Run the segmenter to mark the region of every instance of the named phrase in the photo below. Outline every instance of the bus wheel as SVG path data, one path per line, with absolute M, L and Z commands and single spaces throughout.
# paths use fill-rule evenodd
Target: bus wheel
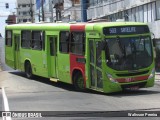
M 84 83 L 84 79 L 81 73 L 79 73 L 75 75 L 74 78 L 74 86 L 77 91 L 84 91 L 85 89 Z
M 25 69 L 26 77 L 30 79 L 33 77 L 31 64 L 28 62 L 25 64 Z

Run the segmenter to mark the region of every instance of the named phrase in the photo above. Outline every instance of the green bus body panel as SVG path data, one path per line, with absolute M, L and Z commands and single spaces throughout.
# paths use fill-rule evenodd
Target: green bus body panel
M 72 83 L 70 69 L 70 56 L 69 54 L 61 53 L 59 50 L 59 35 L 60 31 L 70 31 L 70 25 L 72 24 L 64 23 L 45 23 L 43 24 L 24 24 L 10 25 L 6 26 L 6 30 L 13 30 L 13 33 L 17 34 L 21 34 L 20 30 L 40 30 L 45 31 L 45 50 L 40 51 L 36 50 L 28 49 L 24 49 L 20 47 L 20 57 L 19 55 L 20 61 L 20 70 L 24 71 L 24 64 L 26 60 L 30 61 L 31 62 L 33 74 L 49 78 L 54 77 L 58 78 L 61 81 L 68 83 Z M 106 74 L 106 72 L 111 74 L 116 78 L 121 78 L 114 75 L 117 73 L 123 73 L 123 72 L 127 73 L 129 71 L 117 71 L 112 69 L 108 67 L 107 66 L 105 62 L 102 62 L 101 68 L 97 67 L 95 63 L 92 66 L 94 67 L 95 71 L 97 70 L 101 71 L 103 84 L 102 88 L 99 88 L 91 86 L 91 78 L 90 73 L 91 75 L 90 64 L 90 55 L 89 40 L 91 39 L 95 39 L 95 42 L 103 40 L 105 38 L 113 38 L 118 37 L 115 35 L 111 36 L 107 36 L 103 35 L 103 27 L 121 26 L 144 25 L 148 25 L 144 23 L 134 22 L 106 22 L 102 23 L 90 23 L 85 24 L 86 42 L 86 46 L 85 44 L 86 50 L 85 57 L 86 61 L 85 66 L 86 88 L 92 89 L 103 92 L 108 93 L 120 91 L 122 90 L 122 85 L 127 84 L 140 83 L 145 81 L 139 81 L 127 83 L 114 83 L 109 80 Z M 12 43 L 12 47 L 8 47 L 8 46 L 5 47 L 6 53 L 6 62 L 9 66 L 13 68 L 15 67 L 14 56 L 14 47 Z M 56 56 L 52 56 L 51 57 L 49 49 L 50 50 L 49 44 L 50 45 L 49 37 L 56 37 L 57 41 L 57 52 Z M 145 87 L 152 87 L 154 84 L 154 78 L 152 78 L 147 80 L 146 79 L 146 83 Z M 147 68 L 142 69 L 144 70 L 148 70 L 150 71 L 146 75 L 150 74 L 155 65 L 154 60 L 152 64 Z M 120 37 L 135 37 L 136 35 L 120 35 Z M 103 50 L 102 53 L 102 60 L 105 60 L 105 54 Z M 140 34 L 144 36 L 146 35 L 150 35 L 150 33 L 146 34 Z M 96 51 L 96 47 L 94 47 L 95 52 Z M 138 34 L 137 34 L 138 37 L 140 35 Z
M 5 54 L 6 52 L 5 57 L 5 61 L 7 65 L 14 69 L 15 68 L 14 57 L 14 50 L 13 46 L 11 47 L 5 46 Z
M 37 75 L 46 76 L 45 74 L 47 73 L 46 69 L 47 70 L 46 66 L 47 68 L 46 63 L 47 63 L 46 60 L 43 55 L 44 51 L 33 50 L 29 49 L 21 49 L 21 55 L 20 53 L 21 57 L 21 62 L 22 64 L 21 65 L 23 66 L 23 70 L 24 72 L 25 62 L 26 60 L 30 61 L 32 68 L 32 70 L 33 74 Z
M 62 81 L 67 83 L 71 83 L 70 68 L 70 59 L 69 54 L 66 54 L 58 53 L 58 76 L 61 82 Z
M 14 33 L 21 34 L 21 31 L 19 30 L 41 30 L 45 31 L 45 51 L 41 50 L 28 49 L 22 48 L 20 46 L 20 68 L 16 68 L 23 71 L 24 71 L 25 68 L 24 67 L 25 61 L 29 61 L 31 63 L 32 69 L 33 74 L 41 76 L 50 78 L 55 76 L 52 74 L 56 74 L 56 78 L 57 78 L 61 81 L 68 83 L 71 83 L 70 70 L 70 65 L 69 54 L 63 54 L 59 52 L 59 32 L 62 31 L 70 31 L 70 25 L 68 24 L 37 24 L 33 25 L 25 24 L 18 24 L 16 25 L 12 25 L 6 26 L 6 30 L 13 30 Z M 54 64 L 53 61 L 54 57 L 52 56 L 50 56 L 49 47 L 49 42 L 48 38 L 49 36 L 51 37 L 56 36 L 57 38 L 57 47 L 56 66 L 56 71 L 53 70 L 55 69 L 52 69 Z M 15 57 L 13 52 L 14 48 L 13 44 L 12 47 L 6 47 L 6 63 L 13 68 L 14 68 L 18 61 L 17 60 L 15 64 L 14 57 Z M 64 61 L 65 59 L 65 63 Z

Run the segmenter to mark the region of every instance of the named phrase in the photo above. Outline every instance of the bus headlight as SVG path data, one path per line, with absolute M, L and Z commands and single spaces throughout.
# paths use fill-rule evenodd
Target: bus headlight
M 111 74 L 107 73 L 107 75 L 108 79 L 112 82 L 117 83 L 117 81 L 113 78 Z
M 148 79 L 153 78 L 155 73 L 155 68 L 153 68 L 150 75 L 149 75 Z

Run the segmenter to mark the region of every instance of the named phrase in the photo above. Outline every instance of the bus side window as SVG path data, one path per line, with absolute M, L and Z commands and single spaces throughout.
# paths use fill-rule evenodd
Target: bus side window
M 31 31 L 27 30 L 25 30 L 21 32 L 21 44 L 22 48 L 25 48 L 30 49 L 31 45 Z
M 36 50 L 42 50 L 42 42 L 41 35 L 41 31 L 32 31 L 32 48 Z
M 6 46 L 12 46 L 12 31 L 10 30 L 6 30 Z
M 72 32 L 71 35 L 71 40 L 70 47 L 71 45 L 70 50 L 70 52 L 75 53 L 73 54 L 84 55 L 85 53 L 85 33 L 83 32 Z
M 69 51 L 69 41 L 70 33 L 67 31 L 61 31 L 60 34 L 60 43 L 59 48 L 60 52 L 64 53 L 68 53 Z

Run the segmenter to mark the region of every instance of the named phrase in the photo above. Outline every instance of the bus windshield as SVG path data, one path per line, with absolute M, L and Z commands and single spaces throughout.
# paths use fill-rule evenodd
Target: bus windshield
M 152 54 L 152 50 L 151 39 L 149 36 L 143 37 L 139 36 L 141 37 L 136 37 L 120 38 L 120 37 L 108 39 L 104 40 L 106 41 L 105 54 L 106 52 L 106 62 L 109 67 L 116 70 L 135 70 L 144 68 L 149 66 L 150 64 L 151 66 L 153 56 Z

